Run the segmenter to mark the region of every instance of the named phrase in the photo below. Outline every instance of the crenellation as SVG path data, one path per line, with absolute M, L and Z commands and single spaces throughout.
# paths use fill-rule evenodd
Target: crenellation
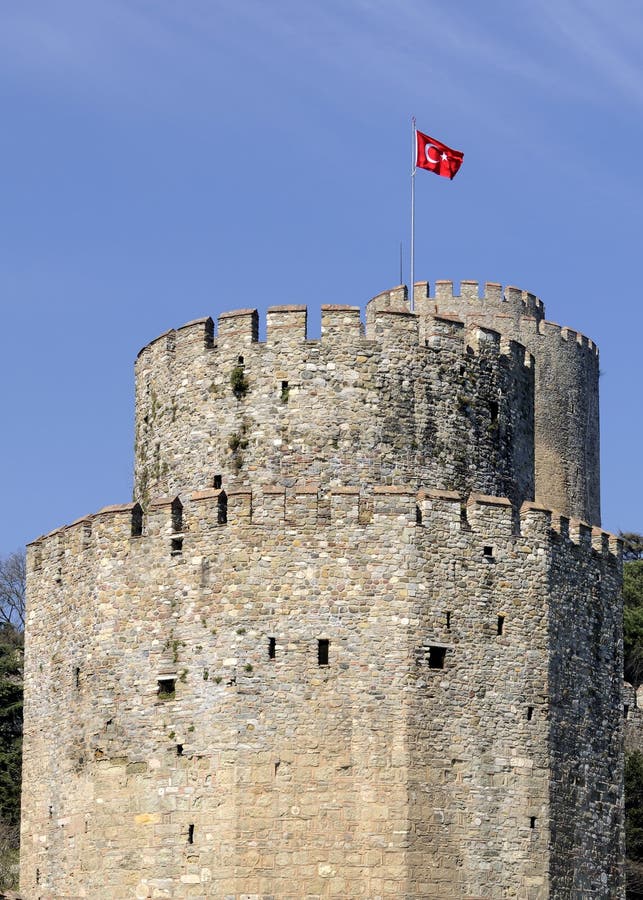
M 22 882 L 24 900 L 63 898 L 320 898 L 563 898 L 578 896 L 623 900 L 619 605 L 620 541 L 599 528 L 596 358 L 592 343 L 552 323 L 536 327 L 545 310 L 533 293 L 465 280 L 455 295 L 452 282 L 416 283 L 412 313 L 404 285 L 378 295 L 367 305 L 365 334 L 358 306 L 324 305 L 321 341 L 307 340 L 305 306 L 275 306 L 266 313 L 266 341 L 260 341 L 256 309 L 220 314 L 216 339 L 212 319 L 196 320 L 143 347 L 136 365 L 135 502 L 102 510 L 36 540 L 28 549 Z
M 256 309 L 241 309 L 222 313 L 218 316 L 217 340 L 217 347 L 221 349 L 238 348 L 251 345 L 258 342 L 259 334 L 259 317 Z
M 266 345 L 282 345 L 307 340 L 307 307 L 302 305 L 283 305 L 269 308 L 266 315 Z

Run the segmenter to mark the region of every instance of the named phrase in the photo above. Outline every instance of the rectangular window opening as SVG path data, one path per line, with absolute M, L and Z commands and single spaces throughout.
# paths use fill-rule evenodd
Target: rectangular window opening
M 171 525 L 173 533 L 179 533 L 183 531 L 183 507 L 181 502 L 178 497 L 172 502 L 171 509 Z
M 194 828 L 195 828 L 194 824 L 189 824 L 188 827 L 188 844 L 193 844 L 194 842 Z
M 75 686 L 77 690 L 80 688 L 80 667 L 76 666 L 78 667 L 75 667 L 74 674 Z
M 213 488 L 216 489 L 221 489 L 222 487 L 222 475 L 220 474 L 215 474 L 213 478 Z
M 329 647 L 330 641 L 327 639 L 318 639 L 318 665 L 324 666 L 329 664 Z
M 533 706 L 528 706 L 527 709 L 527 721 L 532 721 L 533 718 L 534 708 Z
M 163 699 L 172 699 L 175 695 L 175 689 L 176 679 L 172 678 L 163 678 L 157 680 L 157 695 Z
M 268 655 L 269 659 L 274 660 L 276 657 L 276 639 L 273 637 L 269 637 L 268 642 Z
M 493 548 L 492 546 L 484 546 L 483 549 L 483 555 L 485 559 L 492 560 L 494 559 Z
M 499 406 L 498 402 L 494 401 L 489 401 L 489 408 L 491 419 L 491 423 L 495 425 L 498 421 L 499 410 Z
M 281 399 L 284 404 L 288 402 L 290 390 L 289 383 L 286 379 L 281 382 Z
M 173 538 L 171 541 L 171 552 L 173 556 L 182 554 L 183 546 L 183 538 Z
M 131 537 L 138 537 L 142 536 L 143 528 L 143 512 L 140 505 L 136 504 L 132 509 L 131 520 Z
M 505 615 L 498 615 L 497 620 L 497 632 L 498 636 L 503 635 L 504 629 Z
M 537 819 L 535 816 L 531 816 L 530 819 L 530 828 L 535 830 L 536 826 Z
M 446 629 L 450 631 L 451 629 L 451 618 L 452 614 L 451 611 L 447 611 L 446 614 Z
M 436 669 L 444 669 L 445 665 L 446 651 L 447 647 L 434 646 L 430 646 L 429 651 L 428 662 L 429 668 Z

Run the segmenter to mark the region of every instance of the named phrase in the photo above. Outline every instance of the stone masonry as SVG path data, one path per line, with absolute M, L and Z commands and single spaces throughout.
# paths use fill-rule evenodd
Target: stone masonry
M 426 283 L 416 285 L 414 312 L 402 287 L 377 296 L 367 306 L 365 328 L 358 307 L 324 306 L 321 340 L 307 339 L 305 306 L 273 307 L 267 314 L 265 342 L 254 309 L 197 321 L 162 335 L 142 350 L 136 364 L 135 502 L 106 509 L 34 541 L 29 547 L 21 887 L 25 900 L 159 898 L 218 898 L 222 900 L 435 900 L 623 898 L 621 542 L 600 530 L 598 451 L 598 354 L 593 342 L 545 320 L 542 301 L 517 289 L 463 282 L 459 296 L 443 281 L 432 298 Z

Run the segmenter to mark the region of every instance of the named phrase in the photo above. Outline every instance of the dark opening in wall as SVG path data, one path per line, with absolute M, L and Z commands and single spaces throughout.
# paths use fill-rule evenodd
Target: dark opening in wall
M 80 687 L 80 667 L 76 666 L 74 670 L 74 678 L 75 688 L 78 690 Z
M 188 843 L 193 845 L 194 841 L 194 828 L 195 828 L 194 824 L 189 824 L 188 827 Z
M 57 573 L 57 577 L 56 575 L 55 581 L 58 586 L 62 585 L 62 569 L 58 567 Z
M 177 744 L 176 746 L 176 750 L 177 756 L 183 756 L 183 745 L 181 744 Z
M 492 546 L 483 546 L 483 556 L 486 560 L 490 560 L 490 561 L 494 559 L 493 548 Z
M 318 665 L 323 666 L 329 664 L 329 647 L 330 641 L 327 639 L 318 639 Z
M 527 721 L 532 721 L 534 712 L 534 707 L 532 706 L 528 706 L 527 709 Z
M 624 718 L 626 721 L 628 719 L 629 715 L 629 706 L 628 704 L 624 704 L 623 710 Z
M 225 493 L 221 493 L 218 498 L 217 505 L 217 523 L 221 525 L 223 524 L 227 524 L 227 497 Z
M 181 555 L 183 548 L 183 538 L 173 538 L 171 541 L 171 554 L 174 556 Z
M 268 642 L 268 653 L 269 659 L 276 659 L 276 641 L 275 637 L 269 637 Z
M 451 611 L 447 611 L 446 614 L 446 626 L 447 630 L 451 630 L 451 615 L 452 615 Z
M 502 615 L 498 615 L 497 620 L 497 634 L 502 635 L 504 631 L 504 627 L 505 617 Z
M 281 400 L 283 403 L 287 403 L 289 399 L 290 388 L 289 387 L 289 382 L 286 380 L 282 380 L 281 385 Z
M 499 411 L 499 406 L 498 402 L 494 401 L 489 401 L 489 409 L 491 420 L 491 425 L 497 425 L 498 421 Z
M 138 537 L 142 536 L 143 530 L 143 512 L 141 507 L 138 503 L 132 508 L 131 521 L 131 537 Z
M 436 646 L 431 645 L 429 648 L 428 662 L 429 668 L 436 669 L 444 669 L 445 665 L 446 647 Z
M 239 355 L 238 358 L 238 365 L 244 365 L 244 357 L 241 355 Z
M 416 504 L 416 524 L 421 526 L 422 522 L 422 511 L 420 506 Z
M 172 678 L 162 678 L 157 681 L 158 688 L 157 689 L 157 694 L 159 698 L 166 699 L 174 698 L 175 694 L 175 689 L 176 679 Z
M 175 533 L 179 533 L 183 531 L 183 506 L 179 498 L 175 498 L 172 503 L 171 508 L 171 521 L 172 531 Z
M 535 816 L 531 816 L 530 819 L 530 828 L 535 830 L 537 819 Z
M 221 489 L 222 485 L 222 475 L 220 474 L 215 474 L 213 478 L 213 485 L 214 489 Z

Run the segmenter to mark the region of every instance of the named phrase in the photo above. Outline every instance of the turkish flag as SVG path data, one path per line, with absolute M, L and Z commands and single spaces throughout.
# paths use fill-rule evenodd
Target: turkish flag
M 417 153 L 416 166 L 433 172 L 441 176 L 453 179 L 462 164 L 464 153 L 450 148 L 441 142 L 430 137 L 416 130 L 417 142 Z

